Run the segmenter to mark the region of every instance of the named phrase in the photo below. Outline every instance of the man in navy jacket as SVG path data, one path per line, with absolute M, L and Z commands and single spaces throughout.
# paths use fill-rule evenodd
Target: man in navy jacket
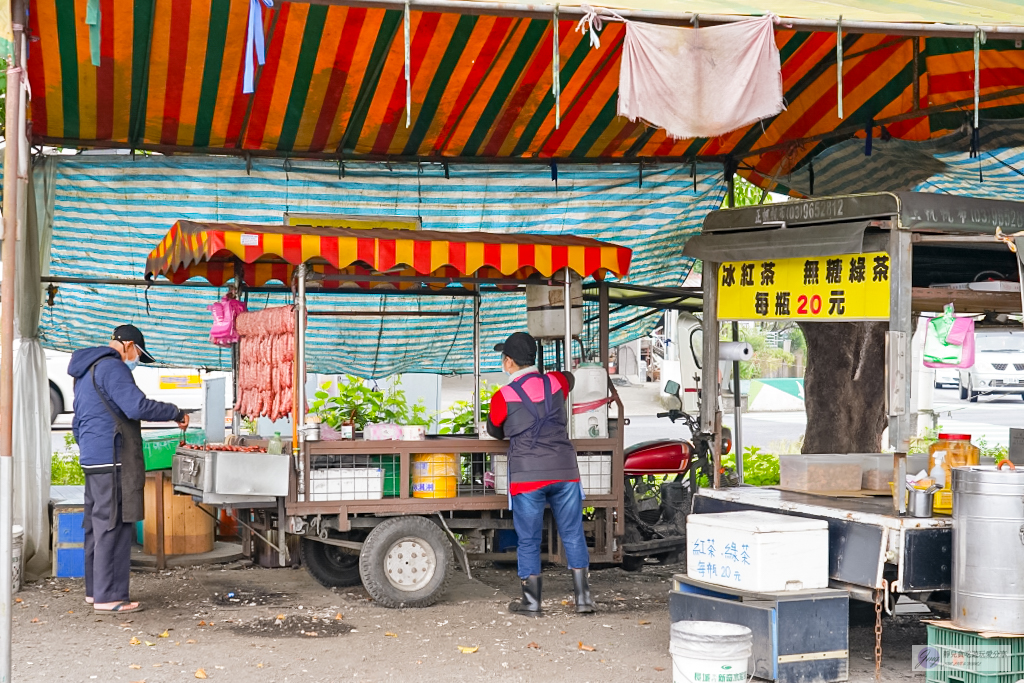
M 139 612 L 140 604 L 129 600 L 130 554 L 135 522 L 142 519 L 145 470 L 142 452 L 141 421 L 176 422 L 181 429 L 187 428 L 188 415 L 174 405 L 147 399 L 134 380 L 132 371 L 139 362 L 152 363 L 155 359 L 146 351 L 143 333 L 131 324 L 115 328 L 108 346 L 85 348 L 74 352 L 67 371 L 75 379 L 73 432 L 80 451 L 80 463 L 85 473 L 85 561 L 86 603 L 93 603 L 96 612 Z

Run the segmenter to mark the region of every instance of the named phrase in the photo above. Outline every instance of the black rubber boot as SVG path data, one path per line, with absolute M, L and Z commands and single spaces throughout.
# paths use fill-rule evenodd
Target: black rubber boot
M 510 613 L 531 617 L 542 617 L 541 606 L 542 582 L 542 575 L 532 575 L 525 579 L 521 580 L 523 596 L 521 601 L 512 601 L 509 606 Z
M 573 581 L 575 603 L 577 613 L 584 614 L 594 613 L 596 608 L 592 598 L 588 580 L 589 574 L 588 568 L 581 568 L 577 569 L 571 569 Z

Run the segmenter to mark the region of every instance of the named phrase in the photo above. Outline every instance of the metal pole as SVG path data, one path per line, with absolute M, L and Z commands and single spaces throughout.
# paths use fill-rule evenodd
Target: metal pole
M 912 358 L 912 311 L 911 306 L 912 284 L 912 248 L 911 232 L 894 228 L 890 230 L 889 240 L 890 316 L 887 340 L 886 375 L 887 382 L 885 387 L 889 418 L 889 440 L 894 452 L 894 479 L 893 502 L 894 510 L 899 516 L 906 513 L 906 501 L 904 489 L 906 478 L 906 459 L 912 435 L 910 420 L 910 400 L 912 389 L 911 373 L 898 362 L 901 355 L 904 359 Z
M 568 372 L 572 372 L 572 331 L 571 327 L 572 315 L 571 286 L 571 271 L 567 266 L 564 271 L 565 280 L 564 283 L 564 304 L 565 325 L 564 348 L 564 356 L 563 371 Z M 575 436 L 572 421 L 572 406 L 571 393 L 566 402 L 567 422 L 569 429 L 570 437 Z
M 700 425 L 702 433 L 711 434 L 715 433 L 719 385 L 718 369 L 719 351 L 717 301 L 718 296 L 717 277 L 719 264 L 705 261 L 703 272 L 702 368 L 701 387 L 701 416 Z M 716 442 L 712 445 L 715 479 L 720 465 L 720 444 Z
M 598 315 L 599 319 L 599 337 L 600 361 L 607 371 L 609 370 L 610 353 L 609 340 L 610 335 L 609 328 L 610 323 L 609 318 L 609 290 L 607 281 L 601 281 L 598 286 L 599 290 L 598 299 L 599 311 Z
M 7 135 L 4 157 L 3 241 L 0 256 L 3 266 L 2 281 L 0 285 L 0 683 L 11 681 L 12 589 L 13 460 L 13 356 L 17 230 L 18 205 L 17 198 L 20 138 L 25 134 L 20 128 L 21 82 L 21 49 L 23 6 L 16 0 L 12 3 L 12 19 L 14 23 L 14 55 L 7 69 L 6 127 Z
M 296 324 L 295 328 L 296 340 L 295 352 L 293 361 L 294 366 L 292 446 L 293 459 L 297 472 L 297 490 L 299 501 L 304 499 L 305 479 L 302 455 L 298 437 L 300 421 L 303 417 L 305 400 L 305 345 L 306 311 L 306 266 L 303 262 L 297 266 Z M 284 520 L 279 518 L 279 534 L 277 538 L 280 548 L 281 562 L 283 567 L 286 547 L 283 536 Z
M 481 418 L 481 351 L 480 347 L 481 339 L 480 317 L 481 303 L 481 299 L 479 293 L 473 300 L 473 369 L 474 383 L 473 387 L 474 415 L 474 429 L 479 433 Z
M 742 421 L 742 411 L 740 361 L 733 361 L 734 424 L 733 437 L 733 445 L 736 456 L 736 469 L 739 485 L 743 485 L 744 481 L 743 472 Z M 740 341 L 738 321 L 733 321 L 732 326 L 732 335 L 734 343 Z

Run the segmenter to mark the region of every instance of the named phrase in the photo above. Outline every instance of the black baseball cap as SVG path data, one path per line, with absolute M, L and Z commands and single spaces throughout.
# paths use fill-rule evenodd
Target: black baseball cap
M 518 365 L 523 367 L 533 365 L 536 361 L 537 347 L 536 342 L 532 336 L 526 333 L 520 332 L 516 332 L 509 336 L 504 343 L 497 344 L 493 349 L 510 358 Z
M 138 328 L 130 324 L 119 326 L 115 328 L 110 339 L 122 342 L 133 342 L 140 351 L 140 360 L 144 363 L 155 363 L 155 358 L 145 349 L 145 342 L 143 334 Z

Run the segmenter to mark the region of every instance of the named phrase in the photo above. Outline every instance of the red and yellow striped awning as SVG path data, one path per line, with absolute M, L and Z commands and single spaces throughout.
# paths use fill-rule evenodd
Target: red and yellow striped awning
M 844 119 L 837 115 L 836 32 L 777 29 L 787 109 L 776 117 L 715 139 L 672 140 L 660 130 L 615 115 L 624 25 L 607 22 L 596 50 L 570 20 L 558 22 L 562 122 L 556 129 L 552 88 L 553 22 L 549 19 L 412 10 L 410 31 L 411 125 L 407 127 L 403 11 L 284 1 L 263 12 L 267 42 L 266 65 L 256 70 L 254 94 L 242 94 L 243 64 L 249 0 L 101 0 L 100 65 L 92 66 L 85 0 L 30 0 L 31 133 L 35 144 L 130 147 L 136 149 L 351 159 L 538 159 L 619 161 L 658 158 L 688 161 L 732 157 L 755 183 L 788 173 L 823 147 L 869 130 L 875 135 L 921 140 L 945 134 L 966 122 L 974 94 L 973 40 L 846 33 L 843 66 Z M 983 118 L 1024 118 L 1024 50 L 991 36 L 981 51 L 980 89 Z M 876 7 L 883 17 L 891 2 L 860 0 L 851 4 Z M 926 17 L 928 3 L 914 2 L 914 8 Z M 943 3 L 947 15 L 961 3 Z
M 632 254 L 631 249 L 588 238 L 555 235 L 365 229 L 198 222 L 178 220 L 147 259 L 146 278 L 164 275 L 177 284 L 198 276 L 219 287 L 235 277 L 235 264 L 241 262 L 245 284 L 259 287 L 273 280 L 290 284 L 295 265 L 309 263 L 317 273 L 329 276 L 381 275 L 449 278 L 526 279 L 536 276 L 550 277 L 567 267 L 582 278 L 602 279 L 609 273 L 622 278 L 628 271 Z M 346 278 L 326 278 L 324 287 L 339 287 Z M 360 279 L 359 286 L 375 285 Z

